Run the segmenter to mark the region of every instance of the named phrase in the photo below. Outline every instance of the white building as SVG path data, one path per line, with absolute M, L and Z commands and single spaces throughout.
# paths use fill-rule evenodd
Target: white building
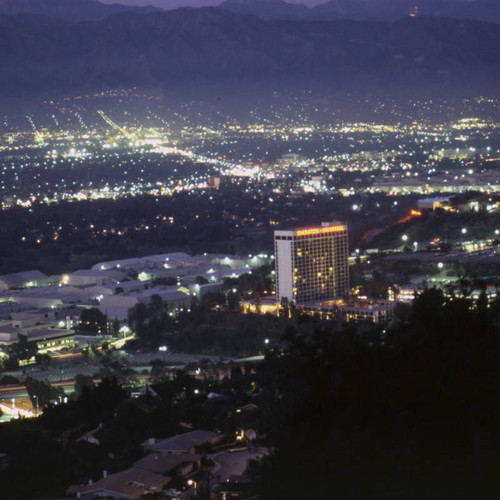
M 276 264 L 276 295 L 278 303 L 285 299 L 290 302 L 301 303 L 319 300 L 339 298 L 348 294 L 349 290 L 348 261 L 348 243 L 347 226 L 338 222 L 328 222 L 318 227 L 304 228 L 293 230 L 278 230 L 274 232 Z
M 16 273 L 0 276 L 0 291 L 20 287 L 34 287 L 43 286 L 48 283 L 48 277 L 44 274 L 37 270 L 32 270 L 30 271 Z

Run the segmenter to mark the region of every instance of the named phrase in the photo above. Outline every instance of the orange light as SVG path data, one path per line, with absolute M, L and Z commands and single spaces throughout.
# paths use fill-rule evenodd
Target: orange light
M 333 226 L 317 228 L 312 228 L 297 230 L 296 235 L 298 237 L 305 236 L 309 236 L 323 234 L 337 233 L 340 232 L 345 231 L 345 226 L 341 225 L 336 225 L 338 226 Z
M 416 216 L 420 216 L 423 214 L 420 211 L 412 209 L 411 211 L 411 215 Z

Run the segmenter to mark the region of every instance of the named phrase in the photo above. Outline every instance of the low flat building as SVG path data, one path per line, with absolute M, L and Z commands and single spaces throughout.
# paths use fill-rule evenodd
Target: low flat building
M 406 304 L 411 304 L 415 298 L 416 294 L 420 293 L 425 290 L 425 286 L 422 284 L 410 284 L 406 285 L 394 285 L 391 287 L 389 287 L 388 293 L 388 297 L 390 301 L 398 302 Z
M 298 305 L 303 313 L 316 315 L 324 319 L 334 319 L 346 322 L 357 322 L 366 321 L 376 323 L 390 321 L 393 316 L 393 312 L 396 306 L 394 302 L 388 300 L 374 299 L 365 298 L 367 299 L 356 299 L 320 301 L 313 301 Z
M 69 285 L 76 286 L 98 285 L 100 286 L 118 282 L 126 276 L 123 272 L 116 270 L 105 270 L 83 269 L 62 276 L 62 282 Z
M 383 323 L 392 320 L 394 313 L 395 306 L 394 302 L 386 300 L 352 300 L 354 301 L 349 301 L 345 304 L 340 304 L 336 306 L 336 313 L 338 318 L 348 323 L 351 322 L 355 322 L 366 321 L 374 323 Z
M 101 299 L 99 307 L 100 311 L 104 314 L 111 320 L 118 319 L 120 322 L 128 319 L 128 310 L 139 303 L 138 297 L 120 294 L 116 295 L 106 296 Z
M 265 314 L 267 313 L 275 315 L 279 313 L 278 312 L 281 305 L 277 303 L 275 295 L 271 295 L 265 296 L 257 300 L 246 300 L 240 302 L 241 309 L 244 314 L 254 313 L 255 314 Z
M 450 209 L 450 197 L 434 197 L 432 198 L 427 198 L 418 200 L 417 205 L 418 209 L 423 212 L 425 211 L 429 212 L 438 209 Z
M 99 308 L 103 314 L 107 315 L 108 319 L 112 320 L 117 319 L 121 321 L 128 319 L 128 310 L 139 303 L 149 304 L 154 295 L 158 295 L 169 307 L 176 308 L 189 308 L 191 304 L 192 299 L 190 295 L 176 287 L 164 288 L 152 288 L 135 293 L 104 296 L 100 301 Z
M 166 288 L 153 288 L 137 293 L 129 295 L 138 298 L 138 301 L 146 304 L 150 303 L 153 296 L 156 295 L 160 296 L 165 303 L 174 308 L 190 307 L 191 301 L 191 297 L 188 290 L 184 291 L 176 287 Z
M 45 321 L 36 322 L 36 318 L 44 315 L 32 315 L 24 315 L 24 320 L 0 321 L 0 345 L 7 346 L 15 343 L 19 341 L 19 335 L 25 336 L 28 342 L 36 343 L 40 353 L 44 353 L 56 351 L 65 348 L 71 348 L 75 346 L 75 330 L 68 328 L 60 328 L 54 323 L 49 323 Z
M 0 291 L 16 288 L 23 288 L 44 286 L 44 285 L 48 284 L 49 277 L 37 270 L 28 271 L 0 276 Z

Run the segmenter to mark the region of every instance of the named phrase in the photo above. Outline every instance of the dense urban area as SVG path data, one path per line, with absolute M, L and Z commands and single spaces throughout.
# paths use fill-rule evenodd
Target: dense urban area
M 498 406 L 500 201 L 497 171 L 500 160 L 498 100 L 482 97 L 452 101 L 415 100 L 403 107 L 391 101 L 349 98 L 349 110 L 294 94 L 276 96 L 276 106 L 242 105 L 234 117 L 218 102 L 170 102 L 134 89 L 47 101 L 27 114 L 4 115 L 0 131 L 0 237 L 0 385 L 0 479 L 3 499 L 122 498 L 166 499 L 319 498 L 337 492 L 342 498 L 470 498 L 496 489 L 495 458 L 499 445 Z M 310 238 L 313 258 L 326 259 L 327 250 L 314 250 L 315 237 L 329 234 L 346 249 L 332 258 L 344 277 L 334 292 L 309 296 L 320 300 L 301 302 L 283 292 L 285 277 L 282 239 Z M 295 263 L 293 293 L 309 271 Z

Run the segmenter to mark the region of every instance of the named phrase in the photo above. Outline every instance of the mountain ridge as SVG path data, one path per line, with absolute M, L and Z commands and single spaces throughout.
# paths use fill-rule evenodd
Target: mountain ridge
M 149 6 L 139 7 L 122 5 L 118 3 L 108 4 L 104 4 L 96 0 L 0 0 L 0 14 L 6 15 L 29 14 L 34 14 L 57 18 L 72 20 L 98 20 L 122 12 L 127 12 L 141 14 L 157 12 L 161 12 L 163 10 L 157 7 Z
M 283 0 L 226 0 L 217 6 L 238 14 L 252 14 L 267 20 L 325 20 L 346 19 L 380 21 L 394 21 L 410 15 L 416 15 L 461 18 L 500 22 L 500 3 L 496 0 L 421 0 L 417 1 L 412 0 L 331 0 L 311 7 L 301 4 L 290 3 Z
M 135 87 L 171 90 L 179 88 L 206 89 L 210 87 L 232 91 L 240 87 L 288 89 L 316 86 L 333 91 L 410 91 L 421 89 L 437 89 L 444 92 L 469 86 L 471 90 L 495 89 L 500 75 L 500 24 L 440 18 L 407 18 L 393 23 L 348 21 L 266 21 L 254 16 L 238 15 L 216 8 L 178 10 L 142 15 L 122 13 L 97 21 L 76 22 L 30 15 L 0 16 L 0 93 L 13 96 L 25 93 L 64 93 Z

